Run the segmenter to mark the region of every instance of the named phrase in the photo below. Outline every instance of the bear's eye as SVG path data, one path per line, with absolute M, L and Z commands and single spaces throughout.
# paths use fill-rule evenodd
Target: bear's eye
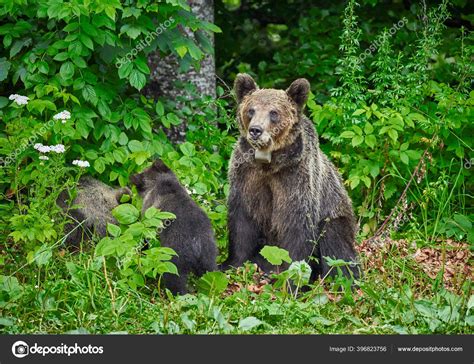
M 271 122 L 272 122 L 276 123 L 279 119 L 279 115 L 277 111 L 273 110 L 271 110 L 270 113 L 269 112 Z
M 256 111 L 252 108 L 250 108 L 247 113 L 249 119 L 250 119 L 254 116 L 255 112 Z

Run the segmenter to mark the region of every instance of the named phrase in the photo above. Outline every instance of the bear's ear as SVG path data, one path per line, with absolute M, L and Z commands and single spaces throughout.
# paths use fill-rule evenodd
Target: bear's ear
M 250 75 L 243 73 L 239 73 L 236 78 L 234 84 L 234 89 L 238 104 L 239 103 L 240 104 L 244 97 L 258 88 L 258 86 Z
M 152 167 L 154 170 L 160 173 L 166 173 L 171 171 L 161 159 L 156 159 L 153 164 Z
M 294 81 L 289 87 L 286 91 L 287 95 L 294 101 L 300 110 L 303 108 L 307 100 L 310 89 L 310 84 L 308 80 L 304 78 L 301 78 Z

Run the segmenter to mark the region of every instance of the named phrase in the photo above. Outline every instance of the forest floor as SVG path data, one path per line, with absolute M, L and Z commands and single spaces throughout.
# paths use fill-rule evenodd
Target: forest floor
M 114 281 L 104 265 L 87 250 L 77 253 L 61 250 L 55 254 L 52 265 L 47 268 L 39 268 L 31 264 L 18 271 L 14 276 L 18 278 L 1 281 L 0 329 L 4 333 L 105 333 L 212 334 L 246 333 L 267 334 L 385 334 L 474 333 L 474 308 L 472 255 L 467 244 L 448 240 L 435 244 L 441 248 L 420 247 L 406 239 L 394 240 L 387 238 L 377 242 L 366 240 L 357 245 L 364 271 L 364 275 L 355 288 L 350 288 L 343 277 L 316 282 L 306 292 L 291 292 L 276 285 L 274 277 L 262 273 L 253 263 L 225 273 L 230 283 L 222 294 L 211 296 L 195 293 L 174 297 L 156 288 L 156 283 L 150 282 L 144 289 L 132 290 Z M 22 257 L 10 254 L 8 267 L 13 267 Z

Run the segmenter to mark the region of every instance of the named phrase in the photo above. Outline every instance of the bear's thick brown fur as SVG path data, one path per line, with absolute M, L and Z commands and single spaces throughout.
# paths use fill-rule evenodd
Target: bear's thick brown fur
M 228 199 L 229 257 L 222 267 L 239 266 L 249 259 L 257 263 L 270 270 L 258 253 L 264 245 L 275 245 L 288 250 L 293 261 L 307 260 L 313 270 L 313 278 L 328 273 L 330 268 L 323 256 L 354 262 L 349 269 L 343 268 L 344 274 L 359 276 L 354 247 L 356 224 L 351 202 L 344 187 L 339 173 L 319 147 L 318 137 L 312 122 L 302 113 L 311 86 L 306 79 L 298 79 L 286 90 L 260 89 L 249 75 L 239 74 L 235 81 L 235 91 L 238 104 L 237 117 L 241 135 L 235 146 L 229 168 L 230 193 Z

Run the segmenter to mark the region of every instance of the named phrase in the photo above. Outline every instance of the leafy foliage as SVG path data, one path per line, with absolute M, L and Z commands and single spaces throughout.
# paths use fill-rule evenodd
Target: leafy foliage
M 100 257 L 110 257 L 114 259 L 122 278 L 117 283 L 126 283 L 133 289 L 144 286 L 146 277 L 157 278 L 165 273 L 178 274 L 176 266 L 169 261 L 177 254 L 170 248 L 160 246 L 156 236 L 157 229 L 164 229 L 163 221 L 177 217 L 169 212 L 161 212 L 153 207 L 147 209 L 141 219 L 139 210 L 131 204 L 121 204 L 112 211 L 113 215 L 121 225 L 108 224 L 107 229 L 109 236 L 102 239 L 95 248 L 95 256 Z M 143 250 L 147 244 L 149 249 Z

